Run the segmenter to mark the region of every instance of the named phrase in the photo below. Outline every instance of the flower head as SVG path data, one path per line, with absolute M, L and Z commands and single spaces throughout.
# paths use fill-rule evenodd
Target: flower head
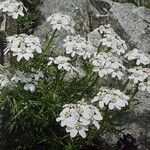
M 117 54 L 118 55 L 124 54 L 127 49 L 127 46 L 124 40 L 122 40 L 110 26 L 111 25 L 103 25 L 98 28 L 100 33 L 102 34 L 102 38 L 100 39 L 100 43 L 104 46 L 106 46 L 110 48 L 111 48 L 111 50 L 112 52 Z
M 11 78 L 11 81 L 15 83 L 15 84 L 21 82 L 19 83 L 23 83 L 24 85 L 24 90 L 28 91 L 35 92 L 35 85 L 37 85 L 37 81 L 43 78 L 44 78 L 44 76 L 42 72 L 43 71 L 37 70 L 32 69 L 32 73 L 25 73 L 21 71 L 17 70 L 15 75 Z
M 69 132 L 71 137 L 73 137 L 77 136 L 77 134 L 81 135 L 84 139 L 86 136 L 86 131 L 88 131 L 88 126 L 94 124 L 98 129 L 100 128 L 99 121 L 101 121 L 103 119 L 101 114 L 100 113 L 97 108 L 92 105 L 89 105 L 83 101 L 81 101 L 76 104 L 69 104 L 65 105 L 63 110 L 61 112 L 59 116 L 56 120 L 57 122 L 61 121 L 61 125 L 62 127 L 66 126 L 66 132 Z
M 129 61 L 132 60 L 136 60 L 136 64 L 138 65 L 142 64 L 145 65 L 150 64 L 150 55 L 139 50 L 135 48 L 136 49 L 134 49 L 126 54 L 125 56 L 125 58 L 126 56 Z
M 150 93 L 150 80 L 146 81 L 148 82 L 143 82 L 139 84 L 138 89 L 141 91 L 148 91 L 146 92 Z
M 108 53 L 102 52 L 98 54 L 95 53 L 94 58 L 91 59 L 92 63 L 94 67 L 93 70 L 94 72 L 98 72 L 98 73 L 100 77 L 104 77 L 106 75 L 111 75 L 113 78 L 118 77 L 116 78 L 121 79 L 123 75 L 123 72 L 121 71 L 125 70 L 125 68 L 122 63 L 122 61 L 111 53 Z
M 6 0 L 2 2 L 0 2 L 0 9 L 2 9 L 2 12 L 7 13 L 8 16 L 12 16 L 12 18 L 17 19 L 20 14 L 20 16 L 24 16 L 24 15 L 23 11 L 26 10 L 25 7 L 24 7 L 22 2 L 19 2 L 15 0 Z
M 13 56 L 17 56 L 17 61 L 19 61 L 23 58 L 25 58 L 25 60 L 30 60 L 28 59 L 33 58 L 34 55 L 32 54 L 35 52 L 41 53 L 42 52 L 41 47 L 40 41 L 39 38 L 32 35 L 21 34 L 19 35 L 15 35 L 8 37 L 7 38 L 7 42 L 8 42 L 7 46 L 5 50 L 5 53 L 9 52 L 7 51 L 12 51 Z
M 148 79 L 149 76 L 150 78 L 150 69 L 148 68 L 136 67 L 128 70 L 130 74 L 128 77 L 128 78 L 134 82 L 136 84 L 142 82 L 143 82 L 147 79 Z
M 104 108 L 105 105 L 108 105 L 109 109 L 111 110 L 115 108 L 119 109 L 120 110 L 127 105 L 128 105 L 128 103 L 129 97 L 123 93 L 119 90 L 113 89 L 111 90 L 103 87 L 99 93 L 95 96 L 91 102 L 94 103 L 98 101 L 99 105 L 100 108 Z
M 88 41 L 84 38 L 79 35 L 75 36 L 66 36 L 68 37 L 64 40 L 65 42 L 64 46 L 66 50 L 66 54 L 71 54 L 72 57 L 76 56 L 74 55 L 82 56 L 84 60 L 85 59 L 90 58 L 92 55 L 96 50 L 96 48 Z
M 68 71 L 66 72 L 71 72 L 72 73 L 74 71 L 78 72 L 76 71 L 78 71 L 77 68 L 73 67 L 69 61 L 70 61 L 70 58 L 68 57 L 63 56 L 59 56 L 54 58 L 53 57 L 49 57 L 49 59 L 48 66 L 52 64 L 52 63 L 56 64 L 59 70 L 61 70 L 62 69 Z
M 4 74 L 0 74 L 0 89 L 2 89 L 4 87 L 8 86 L 10 83 L 10 81 L 8 77 L 6 77 L 8 76 Z
M 60 56 L 56 57 L 57 58 L 53 61 L 55 62 L 53 63 L 58 65 L 58 68 L 59 70 L 63 68 L 63 69 L 67 71 L 71 70 L 71 66 L 69 62 L 67 61 L 70 61 L 70 58 L 62 56 Z
M 74 31 L 74 29 L 75 23 L 70 16 L 59 13 L 57 13 L 53 14 L 53 15 L 48 17 L 47 20 L 47 22 L 51 22 L 49 23 L 51 24 L 53 29 L 55 30 L 56 29 L 60 31 L 61 29 L 65 29 L 66 31 L 70 31 L 72 34 Z

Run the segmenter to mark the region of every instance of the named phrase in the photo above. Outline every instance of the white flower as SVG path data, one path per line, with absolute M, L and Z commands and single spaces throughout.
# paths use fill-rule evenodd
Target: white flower
M 11 81 L 16 82 L 14 83 L 18 83 L 20 81 L 22 83 L 26 82 L 26 80 L 25 73 L 21 71 L 17 70 L 15 74 L 11 79 Z
M 97 108 L 91 105 L 86 105 L 84 106 L 83 104 L 83 110 L 84 110 L 82 114 L 84 116 L 79 120 L 83 122 L 86 121 L 88 122 L 88 120 L 92 122 L 90 123 L 93 124 L 98 130 L 100 128 L 99 121 L 101 121 L 103 118 L 101 114 Z
M 117 39 L 115 39 L 115 35 L 114 34 L 110 35 L 112 34 L 107 34 L 109 35 L 104 35 L 106 36 L 99 41 L 101 42 L 103 46 L 112 47 L 115 43 L 113 42 Z
M 52 57 L 47 58 L 49 59 L 49 61 L 47 65 L 49 66 L 54 62 L 54 58 Z
M 112 78 L 114 78 L 117 77 L 120 81 L 123 75 L 124 74 L 120 71 L 116 71 L 118 72 L 113 72 L 112 74 Z
M 72 57 L 76 56 L 74 55 L 82 56 L 84 60 L 85 59 L 90 58 L 92 55 L 96 50 L 96 48 L 88 41 L 84 38 L 79 35 L 75 36 L 67 36 L 65 40 L 63 41 L 65 42 L 64 46 L 66 50 L 66 54 L 71 54 Z
M 116 32 L 113 30 L 114 29 L 110 27 L 110 24 L 105 24 L 107 25 L 102 25 L 98 28 L 99 32 L 100 33 L 104 35 L 105 34 L 110 34 Z
M 98 73 L 100 77 L 104 77 L 106 75 L 111 75 L 113 78 L 118 77 L 116 78 L 121 79 L 123 75 L 123 72 L 121 71 L 125 70 L 125 68 L 122 63 L 122 60 L 118 58 L 111 53 L 108 53 L 102 52 L 98 54 L 95 53 L 94 56 L 95 57 L 91 59 L 91 60 L 94 67 L 93 70 L 94 72 L 98 72 Z
M 10 84 L 10 80 L 8 78 L 5 74 L 3 75 L 4 74 L 0 74 L 0 89 L 2 89 L 4 87 L 8 86 Z
M 71 70 L 70 63 L 67 62 L 70 61 L 70 58 L 63 56 L 59 56 L 55 58 L 57 59 L 54 60 L 54 64 L 57 64 L 58 66 L 58 68 L 59 70 L 63 68 L 63 69 L 67 71 Z
M 116 39 L 115 42 L 112 46 L 112 52 L 117 54 L 118 55 L 124 54 L 126 52 L 127 48 L 127 46 L 124 40 L 123 40 L 118 36 L 116 36 L 117 41 Z
M 19 83 L 19 82 L 24 84 L 24 90 L 28 91 L 35 92 L 35 85 L 39 84 L 37 82 L 37 81 L 43 78 L 44 78 L 44 74 L 41 72 L 43 71 L 37 70 L 32 69 L 32 73 L 25 73 L 17 70 L 15 75 L 11 78 L 11 81 L 15 83 Z
M 35 85 L 30 83 L 26 83 L 24 86 L 24 90 L 28 91 L 28 90 L 32 92 L 35 92 Z
M 55 30 L 56 29 L 60 31 L 61 29 L 65 29 L 67 31 L 71 31 L 69 32 L 74 33 L 74 29 L 75 23 L 71 17 L 67 15 L 64 15 L 60 13 L 56 13 L 54 14 L 51 16 L 50 16 L 47 18 L 47 22 L 51 22 L 49 23 L 51 24 L 53 29 Z
M 32 54 L 35 52 L 41 53 L 42 52 L 41 47 L 40 41 L 39 38 L 32 35 L 21 34 L 19 35 L 15 35 L 8 37 L 7 38 L 7 42 L 8 42 L 7 46 L 5 50 L 5 55 L 8 51 L 12 51 L 13 56 L 17 56 L 17 61 L 19 61 L 23 58 L 25 58 L 25 60 L 30 60 L 28 59 L 33 58 L 34 55 Z
M 12 18 L 17 19 L 20 14 L 20 16 L 24 16 L 24 15 L 23 11 L 27 9 L 24 7 L 22 2 L 19 2 L 15 0 L 6 0 L 2 2 L 0 2 L 0 9 L 2 9 L 2 12 L 7 13 L 8 16 L 12 16 Z
M 120 110 L 122 109 L 120 108 L 127 106 L 125 105 L 129 105 L 128 104 L 129 97 L 121 92 L 120 90 L 112 90 L 112 95 L 113 93 L 112 97 L 113 96 L 111 101 L 109 102 L 109 106 L 108 104 L 110 110 L 114 109 L 115 107 Z
M 92 105 L 89 105 L 82 100 L 76 104 L 69 104 L 65 105 L 63 110 L 62 111 L 59 115 L 59 116 L 56 120 L 58 123 L 59 121 L 61 122 L 61 126 L 64 127 L 66 126 L 66 132 L 69 132 L 71 137 L 74 137 L 78 135 L 78 134 L 82 136 L 84 139 L 86 136 L 86 131 L 88 131 L 88 127 L 91 125 L 95 125 L 95 127 L 99 129 L 100 127 L 99 122 L 103 119 L 101 114 L 98 110 L 97 108 Z
M 104 104 L 108 105 L 108 104 L 111 100 L 111 93 L 109 89 L 103 88 L 102 87 L 101 92 L 97 93 L 97 96 L 94 97 L 91 102 L 93 103 L 98 101 L 99 103 L 99 107 L 102 108 L 106 105 Z
M 123 93 L 119 90 L 113 89 L 111 90 L 103 87 L 102 89 L 101 87 L 101 91 L 95 96 L 91 102 L 94 103 L 98 101 L 99 102 L 99 106 L 100 108 L 104 108 L 105 106 L 106 104 L 111 111 L 113 109 L 116 108 L 119 110 L 127 105 L 128 105 L 128 103 L 129 97 Z
M 76 121 L 78 117 L 74 117 L 76 116 L 72 117 L 75 113 L 75 109 L 71 108 L 66 106 L 62 111 L 59 116 L 56 120 L 57 122 L 60 121 L 61 121 L 61 125 L 62 127 L 72 125 L 70 126 L 74 126 L 77 121 Z M 71 124 L 70 123 L 70 122 L 74 124 L 73 125 Z
M 127 46 L 124 40 L 121 39 L 110 26 L 111 25 L 103 25 L 98 28 L 98 29 L 102 36 L 101 40 L 100 38 L 100 43 L 104 46 L 106 46 L 110 48 L 111 48 L 111 50 L 112 52 L 117 54 L 118 55 L 124 54 L 127 49 Z
M 139 90 L 142 91 L 148 91 L 146 92 L 150 93 L 150 79 L 149 81 L 140 83 L 138 87 Z
M 84 131 L 88 131 L 88 127 L 83 125 L 82 123 L 78 122 L 77 122 L 73 128 L 69 127 L 66 127 L 66 132 L 70 132 L 70 135 L 73 139 L 76 135 L 77 137 L 78 132 L 80 136 L 81 135 L 82 138 L 86 138 L 86 132 Z
M 74 71 L 77 72 L 78 72 L 78 69 L 72 66 L 70 62 L 69 63 L 70 59 L 71 58 L 63 56 L 59 56 L 54 58 L 50 57 L 49 58 L 48 66 L 52 64 L 52 63 L 56 64 L 59 70 L 64 69 L 62 70 L 66 70 L 66 71 L 71 73 L 72 75 Z
M 33 73 L 33 77 L 37 82 L 40 78 L 44 78 L 44 76 L 43 72 L 39 70 L 34 70 L 33 68 L 32 72 L 35 72 Z
M 134 68 L 128 70 L 128 72 L 132 75 L 130 75 L 127 77 L 135 83 L 135 84 L 145 81 L 149 76 L 150 78 L 150 69 L 148 68 L 136 67 Z
M 136 60 L 136 64 L 139 65 L 141 64 L 146 65 L 150 63 L 150 55 L 139 50 L 135 48 L 134 49 L 126 54 L 125 56 L 125 58 L 126 56 L 129 61 L 132 60 Z

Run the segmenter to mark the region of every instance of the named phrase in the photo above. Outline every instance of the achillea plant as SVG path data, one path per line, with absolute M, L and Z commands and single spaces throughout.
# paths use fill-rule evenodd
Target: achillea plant
M 57 150 L 64 149 L 78 149 L 85 145 L 90 145 L 91 141 L 104 134 L 104 132 L 115 128 L 116 115 L 125 112 L 132 107 L 135 95 L 140 90 L 150 92 L 149 88 L 150 76 L 150 70 L 146 67 L 150 62 L 150 56 L 136 49 L 128 52 L 126 43 L 115 32 L 110 25 L 103 25 L 98 28 L 101 39 L 99 45 L 94 45 L 87 39 L 79 35 L 75 35 L 75 22 L 70 16 L 60 13 L 56 13 L 46 19 L 51 26 L 50 35 L 46 33 L 46 37 L 40 41 L 39 38 L 32 35 L 20 34 L 7 37 L 7 45 L 5 51 L 12 61 L 8 70 L 9 75 L 0 74 L 0 81 L 1 88 L 0 97 L 0 101 L 1 107 L 9 107 L 10 113 L 10 117 L 6 123 L 5 129 L 11 139 L 7 144 L 7 149 L 40 149 L 36 146 L 40 146 L 44 149 L 53 149 Z M 57 37 L 63 32 L 67 33 L 64 43 L 60 48 L 65 52 L 61 55 L 56 54 Z M 114 85 L 108 87 L 108 78 L 114 79 Z M 132 83 L 129 90 L 128 84 Z M 127 88 L 130 92 L 126 93 Z M 120 85 L 116 84 L 115 82 L 119 83 Z

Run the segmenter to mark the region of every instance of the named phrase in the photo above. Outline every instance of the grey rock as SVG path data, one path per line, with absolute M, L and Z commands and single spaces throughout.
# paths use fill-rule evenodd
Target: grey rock
M 119 34 L 121 33 L 122 37 L 133 47 L 136 47 L 144 51 L 150 52 L 150 10 L 146 8 L 142 7 L 137 7 L 133 4 L 127 3 L 123 3 L 125 4 L 113 2 L 110 0 L 96 0 L 96 3 L 94 0 L 90 0 L 93 9 L 93 5 L 99 12 L 99 20 L 103 20 L 103 22 L 105 22 L 110 23 Z M 101 8 L 97 6 L 103 5 L 106 8 Z M 107 10 L 107 14 L 106 11 L 103 10 Z
M 139 7 L 135 9 L 134 12 L 135 13 L 145 21 L 145 22 L 150 23 L 150 9 L 143 7 Z
M 84 6 L 86 7 L 87 3 L 86 2 L 88 1 L 84 0 L 75 0 L 77 1 L 71 0 L 46 0 L 44 1 L 43 2 L 43 6 L 41 8 L 42 13 L 47 17 L 51 14 L 54 13 L 61 12 L 69 14 L 67 13 L 71 14 L 69 15 L 74 14 L 72 13 L 76 10 L 74 9 L 80 8 Z
M 86 10 L 87 10 L 88 6 L 88 0 L 55 0 L 44 0 L 40 10 L 41 10 L 42 16 L 43 14 L 44 18 L 42 25 L 39 26 L 35 32 L 35 35 L 37 35 L 43 38 L 45 33 L 45 30 L 50 30 L 51 27 L 49 23 L 46 23 L 46 18 L 53 14 L 53 13 L 62 12 L 64 14 L 68 15 L 73 16 L 76 22 L 77 22 L 77 26 L 76 29 L 79 30 L 83 27 L 80 26 L 86 26 L 88 23 L 88 14 Z M 87 32 L 87 30 L 89 29 L 85 28 L 83 32 Z M 82 31 L 78 31 L 80 32 Z M 79 23 L 81 24 L 78 24 Z
M 146 38 L 145 35 L 150 36 L 148 35 L 147 34 L 147 30 L 149 26 L 149 25 L 144 19 L 139 16 L 136 12 L 137 7 L 133 6 L 135 5 L 127 4 L 117 4 L 115 3 L 110 10 L 115 18 L 116 19 L 117 19 L 124 30 L 130 37 L 129 41 L 137 46 L 138 48 L 143 50 L 144 51 L 148 51 L 150 46 L 150 38 Z M 150 16 L 150 12 L 149 10 L 149 14 Z M 141 37 L 143 37 L 144 35 L 144 38 Z M 147 46 L 146 44 L 147 42 Z

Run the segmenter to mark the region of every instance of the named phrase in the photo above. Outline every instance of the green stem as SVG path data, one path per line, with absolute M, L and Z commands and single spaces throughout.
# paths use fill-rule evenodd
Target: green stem
M 53 100 L 55 100 L 55 95 L 57 91 L 58 84 L 59 80 L 59 71 L 57 71 L 56 79 L 54 83 L 55 83 L 53 95 Z
M 50 38 L 47 39 L 46 45 L 44 51 L 44 55 L 46 55 L 46 53 L 47 53 L 49 48 L 55 37 L 55 35 L 57 31 L 57 30 L 56 28 Z
M 41 67 L 39 68 L 41 69 L 45 68 L 45 61 L 44 60 L 46 56 L 46 59 L 48 55 L 49 57 L 49 53 L 48 52 L 50 51 L 48 51 L 55 37 L 55 35 L 57 31 L 57 29 L 55 29 L 52 35 L 50 36 L 52 37 L 45 37 L 45 42 L 44 49 L 41 55 L 39 55 L 39 57 L 37 61 L 36 62 L 37 66 Z
M 100 43 L 97 49 L 97 54 L 100 53 L 102 44 Z
M 130 103 L 134 98 L 138 91 L 138 88 L 139 84 L 136 84 L 135 88 L 129 100 Z
M 127 80 L 123 86 L 121 90 L 121 91 L 125 91 L 124 90 L 128 84 L 129 83 L 129 79 L 127 79 Z
M 53 33 L 49 42 L 49 43 L 53 43 L 52 42 L 55 37 L 56 31 L 57 33 L 57 29 L 55 29 Z

